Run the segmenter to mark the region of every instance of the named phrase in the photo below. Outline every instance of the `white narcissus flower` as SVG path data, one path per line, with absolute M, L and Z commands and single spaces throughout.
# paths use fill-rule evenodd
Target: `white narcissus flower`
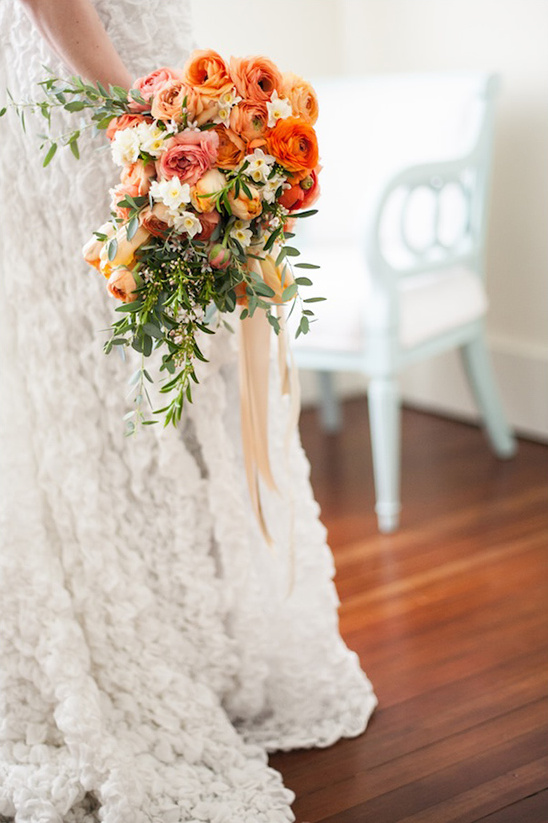
M 158 157 L 164 149 L 164 140 L 171 134 L 167 131 L 160 128 L 154 123 L 151 124 L 144 122 L 138 125 L 135 129 L 140 141 L 141 149 L 145 152 L 154 157 Z
M 271 166 L 275 162 L 275 158 L 271 155 L 265 154 L 262 149 L 256 148 L 252 154 L 246 156 L 243 162 L 249 163 L 244 172 L 256 182 L 266 182 L 271 170 Z
M 268 119 L 267 126 L 270 128 L 274 127 L 277 121 L 289 117 L 293 115 L 291 104 L 289 100 L 285 98 L 279 98 L 277 91 L 275 89 L 272 93 L 270 101 L 266 103 L 268 114 Z
M 140 149 L 140 141 L 136 128 L 119 129 L 115 134 L 111 146 L 113 160 L 117 165 L 122 166 L 132 164 L 138 160 Z
M 189 183 L 182 183 L 178 177 L 175 176 L 168 180 L 152 181 L 150 189 L 150 194 L 154 200 L 164 203 L 170 210 L 174 210 L 178 209 L 180 205 L 189 203 L 191 199 L 190 188 Z
M 285 178 L 277 175 L 272 178 L 266 180 L 265 184 L 261 190 L 261 194 L 265 202 L 269 203 L 273 203 L 275 199 L 276 192 L 280 186 L 285 180 Z
M 176 214 L 172 214 L 175 230 L 180 233 L 187 233 L 191 238 L 193 237 L 202 230 L 202 226 L 198 218 L 192 212 L 184 211 Z
M 221 106 L 226 106 L 231 107 L 240 102 L 241 102 L 242 98 L 237 95 L 235 87 L 225 92 L 219 97 L 219 102 Z
M 225 125 L 228 129 L 230 121 L 231 106 L 224 104 L 226 105 L 220 105 L 216 115 L 212 122 Z
M 252 232 L 249 228 L 249 222 L 242 220 L 236 220 L 230 232 L 230 236 L 234 238 L 239 242 L 241 246 L 245 248 L 251 244 L 252 236 Z

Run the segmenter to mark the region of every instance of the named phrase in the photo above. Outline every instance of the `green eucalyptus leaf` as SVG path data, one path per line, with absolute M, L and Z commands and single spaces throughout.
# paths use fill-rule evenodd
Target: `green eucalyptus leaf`
M 43 163 L 43 167 L 47 167 L 55 155 L 57 148 L 57 143 L 53 142 L 50 147 L 44 159 Z

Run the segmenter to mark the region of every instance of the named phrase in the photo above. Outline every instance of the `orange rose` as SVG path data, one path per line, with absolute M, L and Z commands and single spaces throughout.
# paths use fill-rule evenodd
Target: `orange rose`
M 261 103 L 241 102 L 233 107 L 230 114 L 230 126 L 232 130 L 246 141 L 250 141 L 263 136 L 267 128 L 268 116 L 268 112 L 265 104 Z
M 138 190 L 138 195 L 142 196 L 147 194 L 150 188 L 151 178 L 155 177 L 155 164 L 151 162 L 145 164 L 141 159 L 132 164 L 124 166 L 121 175 L 121 183 L 126 186 L 136 186 Z
M 283 96 L 290 101 L 295 116 L 299 116 L 306 120 L 310 125 L 314 125 L 318 117 L 318 101 L 317 96 L 312 86 L 302 78 L 291 72 L 287 72 L 283 74 Z
M 246 148 L 245 143 L 233 130 L 221 125 L 219 125 L 214 128 L 219 137 L 219 143 L 218 154 L 216 163 L 219 168 L 229 170 L 236 168 L 242 161 L 246 153 Z
M 182 122 L 182 105 L 185 95 L 185 86 L 179 79 L 168 82 L 157 91 L 152 100 L 151 113 L 154 119 L 165 121 L 173 120 L 177 122 Z
M 230 76 L 227 64 L 219 54 L 212 50 L 194 50 L 183 68 L 183 79 L 186 84 L 196 89 L 199 94 L 215 100 L 233 87 L 233 82 Z
M 312 126 L 300 118 L 291 117 L 279 120 L 267 137 L 268 152 L 273 155 L 282 166 L 292 172 L 302 172 L 303 170 L 315 168 L 318 163 L 318 148 L 316 135 Z
M 245 101 L 255 103 L 265 103 L 270 100 L 273 91 L 276 90 L 281 95 L 281 91 L 283 82 L 281 73 L 272 61 L 265 57 L 257 56 L 242 58 L 231 58 L 230 65 L 230 75 L 238 93 Z
M 118 117 L 114 117 L 110 122 L 106 130 L 106 135 L 109 140 L 113 140 L 114 136 L 117 131 L 137 126 L 142 122 L 151 122 L 151 118 L 138 114 L 134 114 L 124 113 Z
M 131 270 L 123 266 L 116 269 L 110 276 L 107 285 L 108 290 L 110 294 L 125 303 L 133 302 L 137 300 L 139 295 L 135 291 L 138 286 Z
M 140 112 L 145 111 L 150 108 L 152 99 L 164 86 L 181 79 L 181 74 L 179 70 L 166 67 L 162 67 L 155 70 L 151 73 L 134 81 L 132 86 L 132 90 L 137 90 L 145 102 L 140 104 L 128 95 L 130 109 L 135 112 Z
M 219 108 L 219 104 L 214 100 L 206 96 L 187 86 L 184 86 L 183 101 L 186 96 L 186 108 L 189 119 L 196 122 L 199 127 L 207 122 L 211 122 L 217 115 Z

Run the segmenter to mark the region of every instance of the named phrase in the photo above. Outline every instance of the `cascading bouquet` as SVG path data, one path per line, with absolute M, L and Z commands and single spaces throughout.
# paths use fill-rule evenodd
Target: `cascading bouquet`
M 314 127 L 319 109 L 313 87 L 293 73 L 283 73 L 266 57 L 232 58 L 229 63 L 213 50 L 193 52 L 182 69 L 160 68 L 135 82 L 129 91 L 116 87 L 91 86 L 76 76 L 68 82 L 51 77 L 41 83 L 47 99 L 35 105 L 50 123 L 52 108 L 61 107 L 71 112 L 92 109 L 91 123 L 107 132 L 114 162 L 121 168 L 120 181 L 111 191 L 111 216 L 84 247 L 84 259 L 105 276 L 109 293 L 122 302 L 104 351 L 130 346 L 145 357 L 160 348 L 162 355 L 160 369 L 168 375 L 160 390 L 171 395 L 170 403 L 155 413 L 164 413 L 165 424 L 178 422 L 196 376 L 195 359 L 203 359 L 198 332 L 212 333 L 214 309 L 222 316 L 240 305 L 242 321 L 260 311 L 277 334 L 282 318 L 276 308 L 296 298 L 299 286 L 312 285 L 307 277 L 294 277 L 287 259 L 300 253 L 287 243 L 296 218 L 315 213 L 308 208 L 318 196 L 318 148 Z M 50 163 L 61 141 L 78 157 L 79 127 L 59 141 L 43 136 L 47 150 L 43 165 Z M 304 305 L 320 298 L 300 300 L 302 314 L 296 334 L 307 333 L 313 310 Z M 127 416 L 130 433 L 138 421 L 147 423 L 140 406 Z M 133 380 L 152 379 L 143 366 Z M 312 264 L 296 263 L 300 267 L 315 268 Z
M 67 81 L 51 76 L 40 83 L 46 98 L 41 102 L 14 104 L 23 122 L 26 108 L 40 112 L 51 129 L 52 113 L 57 107 L 73 113 L 90 111 L 90 121 L 57 139 L 43 134 L 44 166 L 53 159 L 59 144 L 66 145 L 78 159 L 81 130 L 92 126 L 107 132 L 114 162 L 121 167 L 120 181 L 111 191 L 111 215 L 82 250 L 87 261 L 106 277 L 108 291 L 121 302 L 104 350 L 108 353 L 115 347 L 131 347 L 142 355 L 142 366 L 133 376 L 137 406 L 126 415 L 129 434 L 141 423 L 150 424 L 142 409 L 145 380 L 152 380 L 143 360 L 157 350 L 161 354 L 160 371 L 167 375 L 159 391 L 171 395 L 168 404 L 154 413 L 164 413 L 165 424 L 179 422 L 185 399 L 191 400 L 196 359 L 205 359 L 199 344 L 200 333 L 213 333 L 219 318 L 241 306 L 240 381 L 244 454 L 253 504 L 266 535 L 258 493 L 257 472 L 270 486 L 274 485 L 268 461 L 266 406 L 270 329 L 279 334 L 283 387 L 289 389 L 281 304 L 299 301 L 302 313 L 296 334 L 307 333 L 314 313 L 308 304 L 323 298 L 299 298 L 298 287 L 312 285 L 308 277 L 295 277 L 287 260 L 299 255 L 299 250 L 285 242 L 293 236 L 294 220 L 316 213 L 309 208 L 318 196 L 319 157 L 314 125 L 319 111 L 313 87 L 293 73 L 283 73 L 266 57 L 233 58 L 228 62 L 212 50 L 193 52 L 182 69 L 160 68 L 135 82 L 130 90 L 89 84 L 77 76 Z M 309 263 L 294 263 L 297 267 L 317 268 Z

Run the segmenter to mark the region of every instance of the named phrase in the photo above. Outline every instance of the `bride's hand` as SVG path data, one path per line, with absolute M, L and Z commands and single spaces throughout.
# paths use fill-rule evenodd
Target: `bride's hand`
M 29 15 L 50 47 L 63 62 L 71 73 L 79 75 L 92 82 L 98 81 L 107 86 L 111 84 L 130 89 L 133 79 L 123 63 L 108 36 L 91 0 L 21 0 Z

